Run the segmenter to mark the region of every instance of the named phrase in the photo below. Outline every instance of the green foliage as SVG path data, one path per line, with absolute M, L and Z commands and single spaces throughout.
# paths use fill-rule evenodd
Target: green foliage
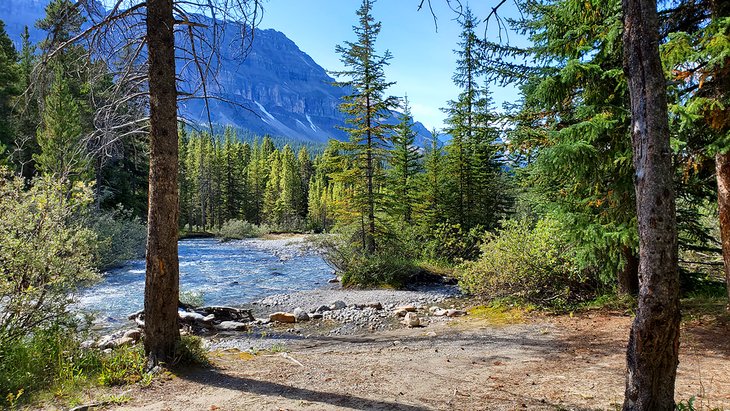
M 37 140 L 41 150 L 34 158 L 40 171 L 58 178 L 73 181 L 81 181 L 88 171 L 88 162 L 82 140 L 82 127 L 79 104 L 71 93 L 64 74 L 60 70 L 56 71 L 50 94 L 46 97 L 42 119 L 42 126 L 39 130 Z
M 480 252 L 479 247 L 483 239 L 483 231 L 480 227 L 476 227 L 466 230 L 459 224 L 439 223 L 434 226 L 428 234 L 427 240 L 423 249 L 424 257 L 430 260 L 441 261 L 451 264 L 457 264 L 464 261 L 473 260 L 478 257 Z
M 141 220 L 130 212 L 120 207 L 110 211 L 102 211 L 94 213 L 90 216 L 89 226 L 97 234 L 95 266 L 103 270 L 114 267 L 122 264 L 129 260 L 144 258 L 146 246 L 146 227 Z
M 508 296 L 544 306 L 562 306 L 590 298 L 595 290 L 595 284 L 581 274 L 573 260 L 574 252 L 563 231 L 563 227 L 554 220 L 543 219 L 537 222 L 534 226 L 528 221 L 506 221 L 504 227 L 495 234 L 488 234 L 481 248 L 482 255 L 477 261 L 465 263 L 459 278 L 462 289 L 468 293 L 496 298 Z
M 216 235 L 224 239 L 239 239 L 260 237 L 273 231 L 269 226 L 265 224 L 259 225 L 253 224 L 243 220 L 227 220 L 216 233 Z
M 350 89 L 350 94 L 344 96 L 340 109 L 347 117 L 348 127 L 344 128 L 350 136 L 350 141 L 346 148 L 353 167 L 345 171 L 352 189 L 349 193 L 351 210 L 360 214 L 363 239 L 363 252 L 373 254 L 378 248 L 377 241 L 384 226 L 378 224 L 379 214 L 384 208 L 385 198 L 383 187 L 386 178 L 384 168 L 388 160 L 389 135 L 393 127 L 385 121 L 390 115 L 390 110 L 396 106 L 396 97 L 386 96 L 385 92 L 394 83 L 386 81 L 385 70 L 392 56 L 388 50 L 380 56 L 375 50 L 375 43 L 381 29 L 381 23 L 375 21 L 372 15 L 373 0 L 364 0 L 357 12 L 358 24 L 352 28 L 356 38 L 355 42 L 347 42 L 336 47 L 336 52 L 341 55 L 341 61 L 347 69 L 332 73 L 337 77 L 343 77 L 348 79 L 334 84 Z
M 182 290 L 179 294 L 179 302 L 187 306 L 194 307 L 203 307 L 205 299 L 203 291 L 194 291 Z
M 208 353 L 203 344 L 203 340 L 199 337 L 187 335 L 181 337 L 176 350 L 176 365 L 185 366 L 197 366 L 208 367 L 213 365 L 208 357 Z
M 4 308 L 0 312 L 0 345 L 9 344 L 35 332 L 66 320 L 68 315 L 66 308 L 71 302 L 72 294 L 80 284 L 97 278 L 93 262 L 95 235 L 93 231 L 83 226 L 79 217 L 92 198 L 89 188 L 81 184 L 71 187 L 70 191 L 60 183 L 46 179 L 36 179 L 29 189 L 25 189 L 25 181 L 2 172 L 0 176 L 0 242 L 0 299 Z
M 107 354 L 95 349 L 80 349 L 75 328 L 57 326 L 38 331 L 21 339 L 0 346 L 0 405 L 12 406 L 17 403 L 30 401 L 35 393 L 46 391 L 51 391 L 56 399 L 70 399 L 87 386 L 94 385 L 114 386 L 149 380 L 149 375 L 144 373 L 145 358 L 142 346 L 120 347 Z
M 91 366 L 83 371 L 88 375 L 97 375 L 96 379 L 98 384 L 104 386 L 115 386 L 124 385 L 140 381 L 145 374 L 146 360 L 143 347 L 140 345 L 129 347 L 121 347 L 113 350 L 110 354 L 106 354 L 90 351 L 86 355 L 93 361 L 89 361 Z
M 421 161 L 423 157 L 419 149 L 415 144 L 416 133 L 413 129 L 413 120 L 409 103 L 406 97 L 403 107 L 404 112 L 392 138 L 393 148 L 390 158 L 390 166 L 389 175 L 391 184 L 389 188 L 392 192 L 393 211 L 391 216 L 399 220 L 411 224 L 416 201 L 417 185 L 416 178 L 422 167 Z

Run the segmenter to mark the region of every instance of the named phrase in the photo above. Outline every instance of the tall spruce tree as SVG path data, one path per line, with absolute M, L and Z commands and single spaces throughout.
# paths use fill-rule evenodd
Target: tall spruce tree
M 488 114 L 488 106 L 483 100 L 488 98 L 487 91 L 480 86 L 485 72 L 481 62 L 482 43 L 475 31 L 479 21 L 468 6 L 458 20 L 462 28 L 456 52 L 457 58 L 457 65 L 453 78 L 454 84 L 462 90 L 456 100 L 449 101 L 444 111 L 447 115 L 445 131 L 452 137 L 446 148 L 447 153 L 446 164 L 449 178 L 448 189 L 449 218 L 467 228 L 478 225 L 483 218 L 476 212 L 475 203 L 480 200 L 479 191 L 475 185 L 474 166 L 481 166 L 475 156 L 474 149 L 488 143 L 484 141 L 489 133 L 483 131 L 489 120 L 483 117 Z
M 15 128 L 12 119 L 12 102 L 20 93 L 21 81 L 19 69 L 17 64 L 18 58 L 17 52 L 12 42 L 5 31 L 5 24 L 0 19 L 0 158 L 5 157 L 9 152 L 3 153 L 3 151 L 8 150 L 14 141 Z
M 413 128 L 413 120 L 409 103 L 406 96 L 403 106 L 403 113 L 392 137 L 393 148 L 390 158 L 390 190 L 393 194 L 393 205 L 394 217 L 407 224 L 412 223 L 417 191 L 416 184 L 416 177 L 422 170 L 421 162 L 423 155 L 415 143 L 416 133 Z
M 88 179 L 89 164 L 85 148 L 82 143 L 82 129 L 79 105 L 70 90 L 62 72 L 59 67 L 56 72 L 50 94 L 46 97 L 42 119 L 42 126 L 38 133 L 38 143 L 41 149 L 40 153 L 34 157 L 39 170 L 45 173 L 68 182 Z
M 638 293 L 637 237 L 631 148 L 629 134 L 628 93 L 622 68 L 620 1 L 612 0 L 599 7 L 577 0 L 558 0 L 540 4 L 529 2 L 520 3 L 524 11 L 523 18 L 515 22 L 515 29 L 526 32 L 533 44 L 526 49 L 508 48 L 488 42 L 485 66 L 488 76 L 500 76 L 505 81 L 521 83 L 524 98 L 519 111 L 511 119 L 515 126 L 509 137 L 512 146 L 530 154 L 531 162 L 525 166 L 520 164 L 521 183 L 529 190 L 534 208 L 563 221 L 577 253 L 577 258 L 584 272 L 600 276 L 606 283 L 617 284 L 620 291 L 627 293 Z M 509 52 L 518 55 L 518 59 L 532 64 L 506 66 L 502 60 Z
M 387 161 L 388 141 L 391 128 L 384 120 L 396 103 L 395 97 L 386 97 L 386 89 L 395 83 L 386 81 L 384 70 L 392 56 L 388 50 L 383 55 L 376 54 L 375 45 L 382 24 L 375 21 L 372 15 L 373 0 L 364 0 L 357 13 L 359 24 L 352 27 L 357 39 L 353 42 L 348 41 L 336 47 L 336 52 L 340 54 L 345 70 L 332 73 L 338 77 L 344 77 L 349 80 L 337 82 L 336 85 L 349 88 L 351 94 L 344 97 L 340 109 L 346 115 L 349 126 L 344 128 L 350 136 L 350 150 L 355 166 L 355 171 L 353 204 L 361 214 L 362 228 L 362 244 L 365 252 L 372 255 L 377 249 L 377 239 L 379 235 L 379 227 L 377 213 L 383 209 L 384 195 L 381 188 L 384 182 L 383 164 Z

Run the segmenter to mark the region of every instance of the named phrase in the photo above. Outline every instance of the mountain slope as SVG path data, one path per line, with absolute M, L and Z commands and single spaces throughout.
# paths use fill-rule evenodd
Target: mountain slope
M 236 30 L 228 30 L 221 44 L 220 63 L 216 69 L 216 79 L 210 84 L 209 93 L 233 104 L 217 100 L 209 100 L 210 120 L 218 126 L 230 125 L 262 135 L 284 136 L 298 141 L 325 142 L 332 138 L 342 140 L 347 139 L 346 133 L 338 128 L 345 125 L 345 117 L 337 109 L 346 90 L 332 85 L 333 80 L 322 67 L 281 32 L 271 29 L 263 30 L 257 29 L 249 52 L 245 59 L 241 60 L 240 42 L 235 40 Z M 25 24 L 31 28 L 31 38 L 34 42 L 40 40 L 42 33 L 32 29 L 33 23 L 44 15 L 44 6 L 48 0 L 1 0 L 0 5 L 0 18 L 6 22 L 8 33 L 16 44 L 20 44 L 20 35 Z M 202 99 L 181 101 L 180 113 L 191 121 L 203 125 L 208 125 L 208 112 Z M 421 142 L 431 135 L 420 123 L 416 123 L 417 141 Z M 397 122 L 397 114 L 390 121 Z

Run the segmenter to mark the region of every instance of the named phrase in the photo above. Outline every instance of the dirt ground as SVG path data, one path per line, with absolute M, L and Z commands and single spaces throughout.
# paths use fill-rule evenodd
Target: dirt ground
M 470 316 L 421 328 L 403 329 L 343 337 L 311 337 L 279 349 L 255 354 L 233 351 L 212 353 L 215 368 L 181 373 L 154 381 L 150 387 L 136 388 L 126 394 L 132 399 L 115 410 L 367 410 L 548 410 L 567 409 L 586 410 L 619 408 L 623 398 L 625 349 L 630 322 L 630 317 L 605 312 L 566 316 L 531 316 L 516 324 L 498 325 Z M 730 409 L 730 323 L 694 321 L 684 324 L 676 396 L 678 401 L 696 397 L 696 409 Z

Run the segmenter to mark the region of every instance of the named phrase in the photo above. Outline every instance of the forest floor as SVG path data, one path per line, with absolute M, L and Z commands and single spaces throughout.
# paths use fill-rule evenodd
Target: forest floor
M 624 388 L 625 350 L 631 318 L 623 314 L 604 311 L 589 311 L 576 315 L 549 316 L 537 313 L 504 317 L 498 320 L 477 314 L 431 323 L 422 328 L 398 328 L 374 332 L 362 331 L 347 335 L 314 334 L 298 340 L 290 340 L 274 349 L 253 353 L 231 349 L 211 352 L 214 367 L 177 372 L 155 379 L 150 386 L 120 389 L 129 400 L 113 410 L 386 410 L 497 410 L 620 409 Z M 676 397 L 678 401 L 695 397 L 695 409 L 730 409 L 730 323 L 727 316 L 700 316 L 683 321 Z

